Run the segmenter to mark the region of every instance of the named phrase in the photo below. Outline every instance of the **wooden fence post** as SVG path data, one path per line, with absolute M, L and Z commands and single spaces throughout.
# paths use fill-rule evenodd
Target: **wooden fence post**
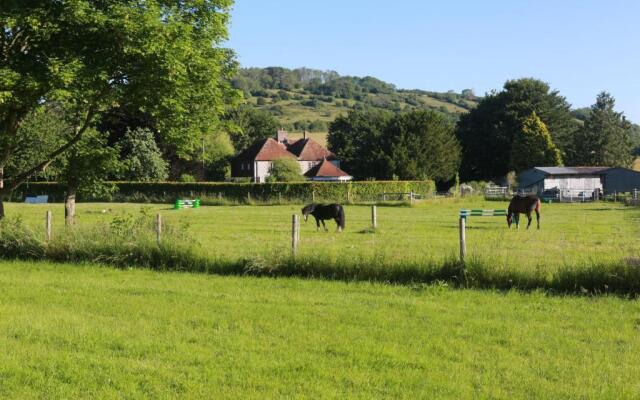
M 299 234 L 300 226 L 299 221 L 299 217 L 297 214 L 293 214 L 292 217 L 292 253 L 294 257 L 297 253 L 299 242 L 300 232 Z
M 377 209 L 375 205 L 374 204 L 371 208 L 371 216 L 373 230 L 377 228 Z
M 49 209 L 46 213 L 45 222 L 45 241 L 48 242 L 51 240 L 52 226 L 52 214 L 50 210 Z
M 464 265 L 466 254 L 466 245 L 465 228 L 466 218 L 462 217 L 460 217 L 459 222 L 459 227 L 460 249 L 460 260 Z
M 161 214 L 158 213 L 156 216 L 156 235 L 157 243 L 160 244 L 161 240 L 162 227 L 162 223 Z

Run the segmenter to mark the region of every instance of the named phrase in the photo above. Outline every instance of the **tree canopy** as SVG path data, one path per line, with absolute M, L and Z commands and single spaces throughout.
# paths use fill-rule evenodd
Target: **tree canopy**
M 147 129 L 139 128 L 133 131 L 129 130 L 120 143 L 121 150 L 123 155 L 122 171 L 119 179 L 133 181 L 159 181 L 166 180 L 168 176 L 168 163 L 164 159 L 156 143 L 152 132 Z
M 21 146 L 17 139 L 17 130 L 28 114 L 50 102 L 59 102 L 66 111 L 74 132 L 65 142 L 25 169 L 3 178 L 5 183 L 0 191 L 0 200 L 16 187 L 49 165 L 54 159 L 79 141 L 86 130 L 91 127 L 97 114 L 108 107 L 125 100 L 154 117 L 162 135 L 180 148 L 188 149 L 197 145 L 198 135 L 214 130 L 226 103 L 237 97 L 229 82 L 236 66 L 232 51 L 219 47 L 227 36 L 226 26 L 232 0 L 188 0 L 169 2 L 159 0 L 108 2 L 86 0 L 26 2 L 19 0 L 5 0 L 0 11 L 0 20 L 3 29 L 0 34 L 0 172 L 15 157 Z
M 459 168 L 460 148 L 454 134 L 453 127 L 446 119 L 431 111 L 414 111 L 396 114 L 370 110 L 368 111 L 355 111 L 338 118 L 331 124 L 328 140 L 330 149 L 340 158 L 345 169 L 360 179 L 374 178 L 379 179 L 434 179 L 440 181 L 451 180 Z
M 519 131 L 515 132 L 511 150 L 510 161 L 510 170 L 514 171 L 518 173 L 530 168 L 537 166 L 555 166 L 563 164 L 560 152 L 553 142 L 546 126 L 534 111 L 529 117 L 525 118 Z
M 436 113 L 429 111 L 413 111 L 415 112 L 401 113 L 396 115 L 387 126 L 382 137 L 382 147 L 387 165 L 385 178 L 396 178 L 404 180 L 418 180 L 433 179 L 441 182 L 451 180 L 457 173 L 460 161 L 460 147 L 454 133 L 453 125 Z
M 461 177 L 465 180 L 486 180 L 504 176 L 509 170 L 509 164 L 515 132 L 521 131 L 523 121 L 534 112 L 546 126 L 549 134 L 563 156 L 567 153 L 578 125 L 570 111 L 570 105 L 557 91 L 551 90 L 548 84 L 532 78 L 525 78 L 506 82 L 502 91 L 491 93 L 480 100 L 477 107 L 461 117 L 456 130 L 457 136 L 462 146 L 462 160 Z
M 618 166 L 629 167 L 633 160 L 633 145 L 632 136 L 633 128 L 631 123 L 627 121 L 623 114 L 615 111 L 615 99 L 608 92 L 602 92 L 597 96 L 596 103 L 592 105 L 584 124 L 578 131 L 575 136 L 572 148 L 572 160 L 577 164 L 599 166 Z

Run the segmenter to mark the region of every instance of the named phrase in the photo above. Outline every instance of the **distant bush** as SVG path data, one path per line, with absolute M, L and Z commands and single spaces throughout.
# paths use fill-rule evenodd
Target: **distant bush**
M 180 177 L 179 181 L 185 183 L 192 183 L 196 182 L 196 178 L 192 175 L 188 174 L 182 174 Z

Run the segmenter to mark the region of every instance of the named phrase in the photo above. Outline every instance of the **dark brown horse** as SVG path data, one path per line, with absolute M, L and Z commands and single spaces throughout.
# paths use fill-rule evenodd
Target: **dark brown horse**
M 345 229 L 345 217 L 344 208 L 338 204 L 322 205 L 313 203 L 305 206 L 302 210 L 305 222 L 307 221 L 308 215 L 313 215 L 316 221 L 318 231 L 321 222 L 325 232 L 327 229 L 324 220 L 334 219 L 337 225 L 338 233 Z
M 529 229 L 532 219 L 531 213 L 535 210 L 537 221 L 537 228 L 540 229 L 540 216 L 541 200 L 535 195 L 522 196 L 517 195 L 511 199 L 508 209 L 507 217 L 507 223 L 510 229 L 513 220 L 515 220 L 516 228 L 519 228 L 519 214 L 522 213 L 526 214 L 528 219 L 527 229 Z

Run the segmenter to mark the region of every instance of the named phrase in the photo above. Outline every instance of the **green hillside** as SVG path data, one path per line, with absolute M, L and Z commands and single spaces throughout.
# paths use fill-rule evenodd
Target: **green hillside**
M 322 141 L 330 123 L 339 115 L 355 109 L 375 108 L 393 111 L 404 111 L 419 108 L 431 109 L 444 115 L 455 122 L 461 114 L 476 106 L 478 99 L 469 88 L 461 93 L 450 91 L 446 93 L 431 92 L 419 90 L 401 90 L 390 84 L 372 77 L 363 77 L 341 76 L 333 71 L 324 71 L 302 68 L 292 70 L 278 67 L 240 69 L 233 81 L 235 87 L 243 91 L 246 104 L 254 106 L 275 116 L 283 127 L 291 132 L 316 132 L 315 138 Z

